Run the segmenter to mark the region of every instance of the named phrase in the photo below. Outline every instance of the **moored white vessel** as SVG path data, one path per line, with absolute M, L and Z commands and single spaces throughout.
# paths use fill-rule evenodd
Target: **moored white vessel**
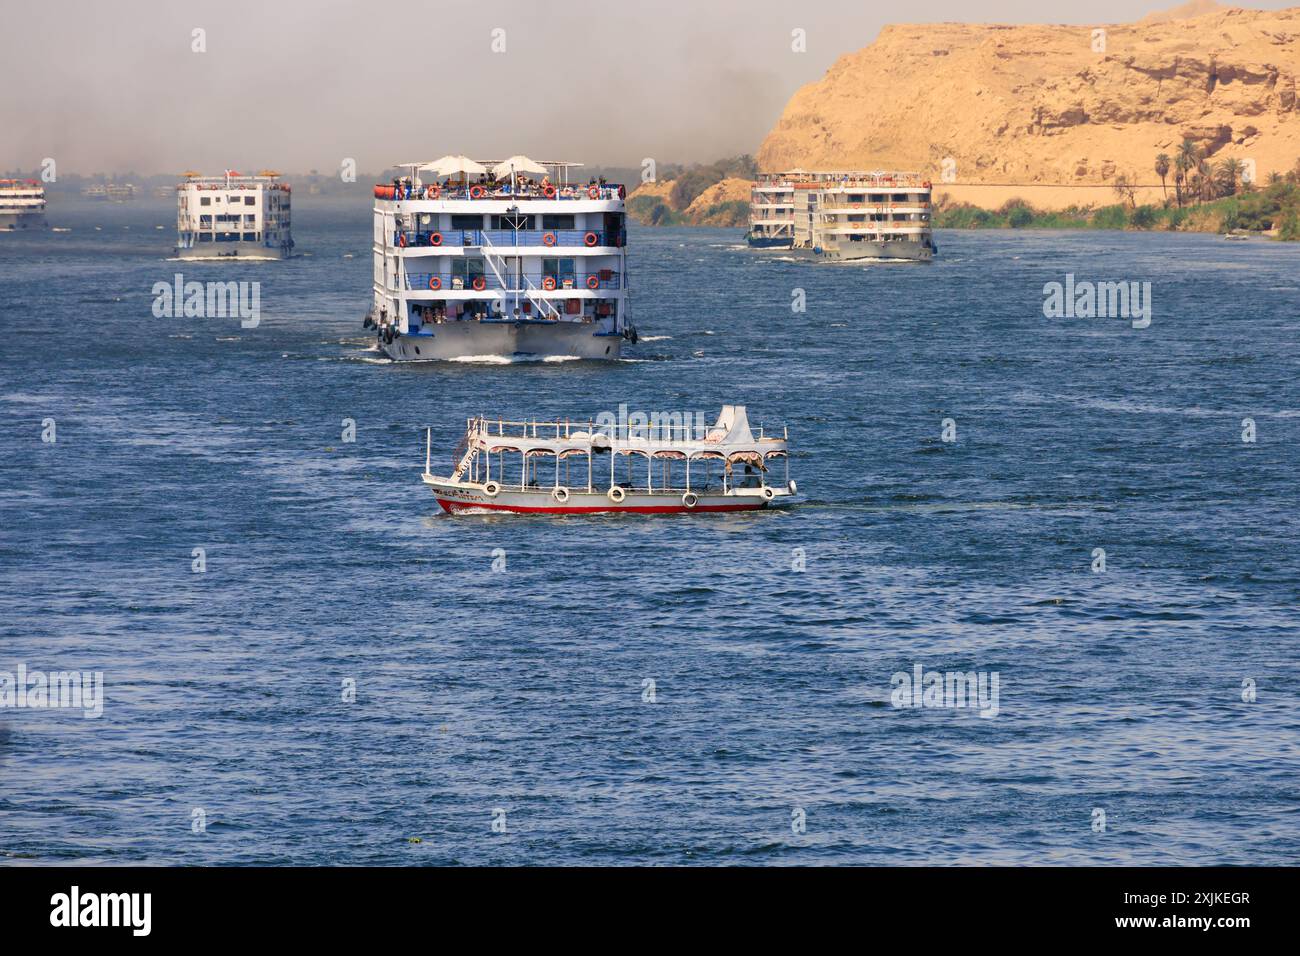
M 431 473 L 431 431 L 426 436 L 426 468 L 421 478 L 446 512 L 476 510 L 558 514 L 719 512 L 763 509 L 793 495 L 798 489 L 789 476 L 788 436 L 783 428 L 778 436 L 752 432 L 744 406 L 725 405 L 713 426 L 653 418 L 616 420 L 611 416 L 585 421 L 508 421 L 478 417 L 469 419 L 450 477 Z M 772 466 L 779 460 L 783 469 L 779 481 L 772 482 Z
M 918 173 L 886 171 L 807 171 L 798 169 L 785 172 L 760 174 L 752 190 L 748 243 L 754 247 L 787 249 L 797 256 L 826 261 L 863 260 L 869 259 L 930 261 L 937 250 L 932 237 L 932 185 Z
M 47 225 L 45 217 L 46 201 L 44 188 L 37 180 L 0 179 L 0 231 L 14 231 L 31 228 L 42 229 Z
M 434 162 L 401 164 L 411 175 L 375 187 L 373 301 L 363 325 L 375 329 L 379 348 L 394 361 L 419 361 L 476 358 L 546 358 L 619 359 L 624 340 L 637 341 L 629 319 L 624 186 L 597 181 L 573 182 L 576 163 L 532 160 L 522 155 L 498 162 L 482 162 L 450 155 Z
M 249 176 L 228 169 L 222 176 L 205 177 L 195 172 L 186 172 L 186 180 L 176 186 L 178 207 L 176 256 L 182 259 L 283 259 L 292 255 L 294 244 L 291 234 L 291 187 L 280 180 L 277 172 L 268 170 Z

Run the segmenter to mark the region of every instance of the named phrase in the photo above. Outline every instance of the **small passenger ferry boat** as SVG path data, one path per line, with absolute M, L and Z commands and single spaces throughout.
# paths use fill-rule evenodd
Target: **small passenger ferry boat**
M 603 415 L 588 421 L 515 422 L 477 417 L 469 419 L 449 478 L 431 474 L 431 429 L 426 435 L 426 466 L 422 479 L 446 512 L 482 510 L 524 513 L 581 514 L 608 512 L 667 513 L 757 510 L 794 495 L 797 487 L 789 476 L 788 440 L 784 428 L 778 437 L 750 429 L 745 406 L 725 405 L 713 426 L 678 415 Z M 774 483 L 772 469 L 779 460 L 783 472 Z

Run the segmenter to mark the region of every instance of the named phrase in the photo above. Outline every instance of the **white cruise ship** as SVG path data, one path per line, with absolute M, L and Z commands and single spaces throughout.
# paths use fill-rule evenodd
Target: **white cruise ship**
M 31 228 L 44 228 L 46 224 L 45 216 L 46 202 L 45 193 L 41 184 L 37 180 L 0 179 L 0 231 L 14 231 Z
M 930 261 L 937 250 L 933 241 L 931 183 L 915 172 L 873 171 L 807 171 L 798 169 L 785 172 L 760 174 L 752 190 L 748 243 L 754 247 L 787 249 L 800 256 L 828 261 L 868 259 Z
M 292 255 L 294 244 L 291 235 L 291 190 L 289 185 L 280 181 L 278 173 L 269 170 L 246 176 L 228 169 L 222 176 L 204 177 L 197 173 L 186 173 L 186 179 L 176 187 L 178 207 L 176 256 L 183 259 L 241 258 L 246 259 L 283 259 Z
M 396 361 L 429 361 L 477 357 L 618 359 L 624 340 L 637 341 L 627 311 L 625 187 L 575 176 L 578 163 L 535 161 L 520 155 L 496 163 L 449 155 L 433 162 L 399 164 L 410 174 L 374 188 L 373 301 L 364 326 L 375 329 L 381 351 Z

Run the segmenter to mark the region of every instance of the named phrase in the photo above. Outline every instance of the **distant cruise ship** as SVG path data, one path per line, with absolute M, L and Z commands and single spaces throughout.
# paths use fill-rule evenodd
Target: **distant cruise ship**
M 93 184 L 82 187 L 81 194 L 85 198 L 118 202 L 132 200 L 137 196 L 138 188 L 133 184 L 125 184 L 109 183 L 107 184 Z
M 780 173 L 761 173 L 752 190 L 748 242 L 753 247 L 789 249 L 797 255 L 827 260 L 891 259 L 929 261 L 936 251 L 931 230 L 931 183 L 916 172 L 806 171 L 798 169 Z
M 0 231 L 12 231 L 31 228 L 44 228 L 46 224 L 45 216 L 46 202 L 44 189 L 37 180 L 0 179 Z
M 279 182 L 279 174 L 270 170 L 247 176 L 228 169 L 222 176 L 204 177 L 196 173 L 186 173 L 186 180 L 177 186 L 178 208 L 176 256 L 185 259 L 236 258 L 261 259 L 281 259 L 291 256 L 294 245 L 291 235 L 291 192 L 289 184 Z
M 576 163 L 535 161 L 520 155 L 497 163 L 450 155 L 434 162 L 401 164 L 411 175 L 374 187 L 373 302 L 364 326 L 375 329 L 380 349 L 395 361 L 417 361 L 480 357 L 562 357 L 618 360 L 624 340 L 637 341 L 627 314 L 626 229 L 623 185 L 571 179 Z

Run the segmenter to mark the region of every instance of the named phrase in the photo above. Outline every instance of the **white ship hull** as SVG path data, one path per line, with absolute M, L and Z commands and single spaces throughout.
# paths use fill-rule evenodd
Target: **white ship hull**
M 557 489 L 550 487 L 502 487 L 493 482 L 478 484 L 454 481 L 425 474 L 422 478 L 444 510 L 450 513 L 478 510 L 520 513 L 569 514 L 631 513 L 648 514 L 743 511 L 763 509 L 792 494 L 787 488 L 733 488 L 724 492 L 718 488 L 692 491 L 693 499 L 687 499 L 682 489 L 647 492 L 644 488 L 624 491 L 621 500 L 616 500 L 606 490 L 579 488 Z M 497 489 L 495 494 L 488 494 L 489 485 Z
M 600 331 L 599 325 L 575 322 L 457 321 L 423 327 L 422 332 L 394 337 L 391 342 L 380 340 L 379 347 L 393 361 L 431 361 L 489 357 L 505 357 L 570 358 L 596 360 L 619 360 L 624 339 L 621 334 Z
M 896 260 L 905 261 L 932 261 L 934 252 L 932 245 L 927 242 L 895 241 L 862 241 L 841 244 L 837 247 L 817 248 L 794 248 L 790 250 L 796 255 L 820 261 Z
M 25 229 L 43 229 L 48 226 L 43 211 L 37 212 L 0 212 L 0 231 L 17 231 Z
M 176 248 L 175 253 L 176 258 L 186 260 L 215 260 L 236 259 L 253 260 L 257 259 L 276 260 L 288 258 L 292 255 L 292 247 L 278 246 L 266 246 L 257 242 L 226 242 L 222 243 L 203 243 L 187 248 Z

